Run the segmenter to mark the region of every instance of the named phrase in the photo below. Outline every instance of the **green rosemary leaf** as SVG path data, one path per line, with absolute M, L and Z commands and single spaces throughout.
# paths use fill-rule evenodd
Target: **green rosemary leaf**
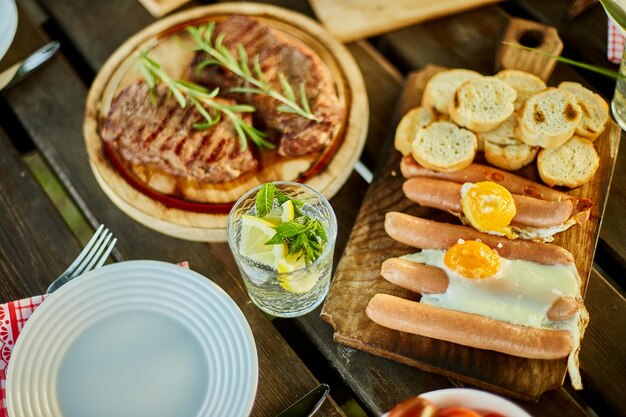
M 262 90 L 257 88 L 247 87 L 233 87 L 228 89 L 231 92 L 246 93 L 257 94 L 262 94 L 265 92 Z
M 267 216 L 273 207 L 276 190 L 275 184 L 271 183 L 263 184 L 257 193 L 255 201 L 256 215 L 261 218 Z
M 201 71 L 205 68 L 209 66 L 216 65 L 220 65 L 220 61 L 213 59 L 208 59 L 198 64 L 194 70 L 196 75 L 199 75 Z
M 258 79 L 265 85 L 267 85 L 267 81 L 261 67 L 260 63 L 260 59 L 258 54 L 255 54 L 254 58 L 253 59 L 253 66 Z
M 295 102 L 296 100 L 294 92 L 291 86 L 285 76 L 283 72 L 279 72 L 278 74 L 281 85 L 282 85 L 283 91 L 288 100 L 292 102 Z
M 235 105 L 229 106 L 229 109 L 234 112 L 241 113 L 255 112 L 256 109 L 253 106 L 249 105 L 242 104 L 239 104 Z
M 308 99 L 306 93 L 305 86 L 304 82 L 300 82 L 300 96 L 301 104 L 304 109 L 307 113 L 312 113 L 310 108 L 309 106 Z
M 261 131 L 246 123 L 241 126 L 250 139 L 258 146 L 262 148 L 272 149 L 276 148 L 274 144 L 268 141 L 264 140 L 267 135 Z
M 234 122 L 234 126 L 240 140 L 240 146 L 242 151 L 245 151 L 247 148 L 247 140 L 246 135 L 241 125 Z
M 204 86 L 189 81 L 183 80 L 179 80 L 177 81 L 178 85 L 185 87 L 185 88 L 194 92 L 198 92 L 208 94 L 212 92 L 209 89 Z
M 250 76 L 252 75 L 248 65 L 248 56 L 246 51 L 242 44 L 238 44 L 237 49 L 239 57 L 239 63 L 245 75 Z
M 299 112 L 295 109 L 286 105 L 278 105 L 276 109 L 281 112 L 286 113 L 297 113 Z

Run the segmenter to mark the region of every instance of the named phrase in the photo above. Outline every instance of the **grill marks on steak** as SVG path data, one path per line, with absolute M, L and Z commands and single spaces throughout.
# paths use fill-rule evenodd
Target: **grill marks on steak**
M 324 147 L 329 143 L 343 111 L 339 104 L 332 77 L 329 70 L 318 55 L 308 48 L 287 38 L 278 31 L 247 16 L 235 15 L 216 25 L 216 34 L 225 33 L 224 46 L 228 47 L 233 55 L 237 57 L 236 44 L 242 44 L 251 60 L 258 53 L 261 67 L 267 81 L 277 90 L 282 92 L 278 73 L 282 72 L 292 87 L 300 105 L 300 85 L 303 81 L 311 111 L 323 121 L 316 122 L 295 114 L 283 113 L 275 109 L 282 103 L 268 96 L 236 93 L 229 95 L 239 102 L 243 102 L 253 105 L 256 109 L 254 117 L 268 129 L 276 131 L 280 137 L 278 152 L 284 156 L 293 156 L 302 155 Z M 243 80 L 228 70 L 218 66 L 208 66 L 199 73 L 194 70 L 197 64 L 208 58 L 204 52 L 196 54 L 189 76 L 193 81 L 207 85 L 220 87 L 222 92 L 227 92 L 229 88 L 246 84 Z
M 205 121 L 193 106 L 181 108 L 176 100 L 168 94 L 167 88 L 162 85 L 157 86 L 157 105 L 152 102 L 149 89 L 145 83 L 138 81 L 123 89 L 114 99 L 102 128 L 102 139 L 112 144 L 126 162 L 158 170 L 166 174 L 183 179 L 188 179 L 203 183 L 215 183 L 229 181 L 257 167 L 257 162 L 249 148 L 242 150 L 238 136 L 230 120 L 225 116 L 213 127 L 203 130 L 195 129 L 192 124 Z M 248 114 L 239 116 L 247 122 L 251 123 L 251 118 Z M 234 103 L 229 100 L 222 100 L 230 105 Z

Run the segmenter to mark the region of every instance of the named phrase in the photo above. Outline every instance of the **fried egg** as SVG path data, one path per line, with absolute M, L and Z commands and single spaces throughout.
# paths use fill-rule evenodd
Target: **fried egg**
M 583 333 L 588 321 L 588 314 L 582 304 L 581 281 L 574 264 L 558 265 L 544 265 L 529 261 L 502 258 L 488 246 L 478 241 L 460 241 L 447 250 L 425 249 L 418 253 L 403 256 L 402 258 L 419 263 L 439 267 L 445 271 L 449 281 L 446 291 L 440 294 L 422 294 L 420 302 L 443 308 L 476 314 L 510 323 L 532 327 L 569 331 L 573 340 L 573 348 L 568 358 L 568 370 L 573 386 L 582 389 L 582 385 L 578 360 L 578 353 Z M 553 304 L 561 295 L 573 297 L 580 302 L 581 308 L 571 319 L 554 322 L 547 319 L 546 314 Z
M 545 265 L 523 260 L 510 260 L 501 257 L 486 244 L 476 241 L 461 241 L 446 251 L 426 249 L 418 253 L 404 256 L 408 260 L 438 267 L 444 270 L 448 276 L 449 282 L 446 292 L 439 294 L 423 294 L 421 302 L 435 306 L 476 314 L 516 324 L 534 327 L 555 327 L 546 317 L 547 312 L 555 301 L 562 295 L 580 299 L 580 282 L 575 265 Z
M 510 192 L 502 186 L 494 182 L 488 181 L 475 183 L 464 183 L 461 189 L 461 203 L 464 216 L 469 223 L 475 228 L 481 232 L 514 238 L 518 236 L 512 231 L 510 224 L 516 213 L 516 208 L 514 200 Z

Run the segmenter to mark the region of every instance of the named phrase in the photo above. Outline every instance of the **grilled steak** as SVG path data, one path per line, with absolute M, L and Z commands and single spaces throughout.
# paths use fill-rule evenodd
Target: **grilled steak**
M 234 15 L 217 25 L 214 37 L 221 33 L 225 34 L 224 45 L 237 57 L 236 44 L 242 44 L 251 60 L 258 54 L 261 68 L 267 80 L 274 88 L 282 93 L 281 85 L 278 73 L 283 72 L 299 100 L 299 86 L 303 81 L 311 111 L 323 121 L 316 122 L 295 114 L 279 112 L 275 109 L 282 103 L 268 96 L 238 93 L 229 95 L 238 101 L 253 105 L 256 109 L 254 116 L 256 121 L 264 125 L 265 129 L 274 130 L 280 138 L 279 153 L 284 156 L 295 156 L 305 154 L 323 147 L 329 143 L 342 114 L 330 71 L 318 55 L 308 48 L 289 39 L 278 31 L 246 16 Z M 219 86 L 222 92 L 227 92 L 229 87 L 242 86 L 246 82 L 228 70 L 219 66 L 210 66 L 197 73 L 195 66 L 209 57 L 202 51 L 195 56 L 189 76 L 193 81 L 210 86 Z
M 115 97 L 102 127 L 102 138 L 113 145 L 127 163 L 158 170 L 162 173 L 181 179 L 187 179 L 203 183 L 213 183 L 229 181 L 256 167 L 257 163 L 249 149 L 242 150 L 236 131 L 228 118 L 224 117 L 213 127 L 203 130 L 195 129 L 192 124 L 205 121 L 193 106 L 181 108 L 176 100 L 168 94 L 167 88 L 162 85 L 157 86 L 157 104 L 152 102 L 147 84 L 137 81 L 126 88 Z M 250 116 L 246 115 L 242 118 L 250 123 Z

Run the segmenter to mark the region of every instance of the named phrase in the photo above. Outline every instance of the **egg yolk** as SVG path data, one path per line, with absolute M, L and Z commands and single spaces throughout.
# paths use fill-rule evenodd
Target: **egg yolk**
M 484 243 L 476 241 L 464 241 L 454 245 L 446 251 L 444 258 L 444 263 L 449 269 L 462 276 L 468 278 L 477 279 L 489 277 L 495 275 L 500 269 L 500 256 Z
M 470 183 L 464 184 L 462 190 L 461 202 L 464 215 L 473 227 L 482 232 L 497 232 L 511 238 L 517 237 L 508 226 L 509 226 L 516 213 L 515 203 L 511 194 L 506 188 L 494 182 L 486 181 L 472 184 Z

